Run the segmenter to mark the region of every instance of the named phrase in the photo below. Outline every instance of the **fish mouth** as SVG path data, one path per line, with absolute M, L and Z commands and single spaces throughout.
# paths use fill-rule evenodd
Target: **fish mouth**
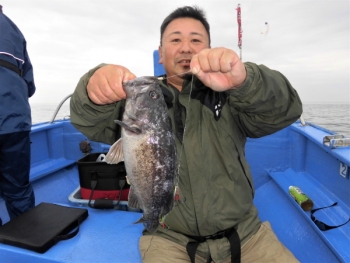
M 129 112 L 125 112 L 126 115 L 128 119 L 129 119 L 135 124 L 137 125 L 133 128 L 138 128 L 136 129 L 141 130 L 139 127 L 146 126 L 150 128 L 153 128 L 150 123 L 147 122 L 143 120 L 136 117 L 135 114 Z

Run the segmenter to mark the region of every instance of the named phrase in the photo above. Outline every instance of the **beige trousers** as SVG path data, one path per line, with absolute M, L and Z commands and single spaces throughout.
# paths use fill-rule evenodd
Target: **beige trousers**
M 271 263 L 275 262 L 281 263 L 285 262 L 292 263 L 299 262 L 293 255 L 278 239 L 271 228 L 269 222 L 264 222 L 256 234 L 251 237 L 241 248 L 241 263 L 253 263 L 257 262 L 262 263 Z M 158 236 L 146 235 L 148 236 L 142 236 L 139 243 L 142 260 L 143 263 L 191 263 L 185 247 L 166 239 Z M 196 255 L 195 263 L 207 263 L 206 259 Z M 225 260 L 221 263 L 231 263 L 231 256 Z

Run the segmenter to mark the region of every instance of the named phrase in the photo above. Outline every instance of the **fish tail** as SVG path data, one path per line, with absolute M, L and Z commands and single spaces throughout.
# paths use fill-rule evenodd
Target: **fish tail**
M 129 191 L 128 200 L 128 207 L 133 208 L 140 208 L 143 206 L 141 206 L 135 193 L 134 192 L 134 188 L 131 184 Z
M 157 229 L 159 225 L 159 221 L 151 220 L 147 220 L 142 217 L 137 221 L 133 223 L 135 224 L 142 223 L 143 223 L 143 224 L 148 231 L 152 233 L 156 232 Z

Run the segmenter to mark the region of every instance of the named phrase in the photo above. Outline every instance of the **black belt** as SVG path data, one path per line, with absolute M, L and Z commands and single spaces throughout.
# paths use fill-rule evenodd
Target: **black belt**
M 22 77 L 23 73 L 23 71 L 16 66 L 9 62 L 5 60 L 0 59 L 0 66 L 1 66 L 13 71 L 18 74 Z
M 240 263 L 241 261 L 241 250 L 240 239 L 236 230 L 233 226 L 232 228 L 217 232 L 216 234 L 205 236 L 191 236 L 185 235 L 188 237 L 194 240 L 196 240 L 196 242 L 190 242 L 186 245 L 186 249 L 191 261 L 191 263 L 195 263 L 195 257 L 196 251 L 200 243 L 202 243 L 208 240 L 209 239 L 213 240 L 218 239 L 225 237 L 227 238 L 230 244 L 231 256 L 231 262 L 234 263 Z M 209 261 L 210 263 L 211 259 L 209 256 L 208 263 Z

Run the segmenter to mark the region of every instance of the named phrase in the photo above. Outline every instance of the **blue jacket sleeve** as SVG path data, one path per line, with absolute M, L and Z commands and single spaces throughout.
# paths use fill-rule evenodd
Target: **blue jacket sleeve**
M 34 94 L 36 89 L 34 81 L 33 67 L 30 60 L 26 47 L 26 42 L 24 39 L 24 58 L 25 62 L 23 66 L 23 76 L 22 76 L 24 80 L 27 84 L 28 90 L 28 97 L 30 97 Z

